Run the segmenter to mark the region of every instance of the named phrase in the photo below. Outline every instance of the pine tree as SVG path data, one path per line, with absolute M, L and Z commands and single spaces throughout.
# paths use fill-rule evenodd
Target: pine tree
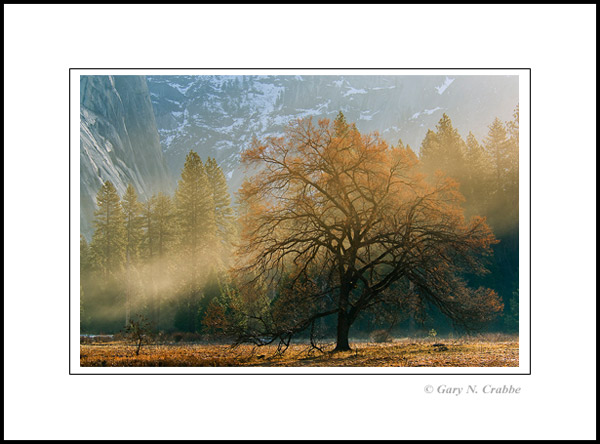
M 219 243 L 219 251 L 222 261 L 229 251 L 233 238 L 234 226 L 233 219 L 234 215 L 231 206 L 231 200 L 226 180 L 222 170 L 218 165 L 215 159 L 208 157 L 206 164 L 206 172 L 209 186 L 211 190 L 217 236 Z
M 92 266 L 92 261 L 91 250 L 89 245 L 86 239 L 83 235 L 80 235 L 80 272 L 83 276 L 83 274 L 90 271 Z
M 441 157 L 441 150 L 437 135 L 432 129 L 428 129 L 424 139 L 421 145 L 419 155 L 422 163 L 422 167 L 427 170 L 432 170 L 436 167 L 442 162 L 436 158 Z M 431 171 L 427 171 L 428 173 Z
M 490 182 L 491 166 L 489 158 L 483 146 L 477 140 L 473 134 L 469 132 L 466 143 L 465 168 L 466 177 L 462 178 L 464 182 L 461 187 L 466 199 L 466 206 L 468 210 L 468 214 L 487 214 L 487 197 L 490 192 Z
M 507 130 L 509 138 L 508 141 L 508 149 L 507 155 L 508 159 L 507 163 L 508 167 L 507 176 L 507 190 L 513 199 L 518 199 L 519 181 L 519 106 L 517 105 L 513 114 L 513 120 L 506 123 Z
M 163 304 L 163 296 L 159 288 L 159 282 L 164 286 L 169 277 L 172 250 L 175 234 L 174 208 L 172 199 L 162 192 L 152 196 L 143 203 L 141 216 L 143 232 L 141 247 L 141 254 L 145 263 L 145 286 L 149 308 L 154 327 L 161 329 L 161 308 Z
M 114 186 L 110 181 L 106 181 L 97 193 L 97 208 L 94 221 L 95 230 L 92 237 L 90 248 L 96 274 L 93 280 L 93 287 L 90 292 L 84 289 L 87 301 L 97 309 L 104 310 L 109 314 L 99 319 L 101 328 L 116 329 L 122 323 L 126 316 L 126 291 L 122 277 L 123 266 L 125 262 L 126 239 L 124 217 L 120 199 Z
M 197 153 L 190 151 L 186 158 L 180 181 L 179 180 L 175 195 L 176 212 L 179 232 L 179 241 L 180 247 L 186 258 L 193 265 L 196 274 L 195 267 L 203 252 L 215 235 L 214 208 L 205 168 Z
M 397 145 L 396 144 L 396 149 L 403 150 L 405 150 L 410 153 L 410 155 L 415 158 L 419 157 L 417 155 L 411 147 L 410 144 L 404 145 L 402 139 L 399 139 Z
M 343 136 L 349 129 L 349 126 L 345 117 L 342 111 L 340 110 L 334 122 L 334 127 L 336 136 L 339 137 Z
M 125 325 L 129 325 L 134 289 L 134 279 L 135 273 L 134 266 L 137 261 L 139 253 L 139 248 L 143 234 L 142 227 L 141 211 L 142 209 L 141 205 L 138 201 L 136 192 L 132 184 L 129 184 L 123 197 L 122 204 L 124 217 L 125 239 L 126 265 L 126 286 L 125 295 L 126 299 L 125 304 L 126 309 L 125 318 Z
M 513 113 L 513 120 L 507 122 L 507 126 L 508 132 L 514 144 L 518 147 L 519 145 L 519 106 L 518 103 Z
M 169 196 L 163 193 L 159 193 L 154 199 L 154 205 L 152 217 L 153 221 L 154 233 L 156 238 L 155 243 L 156 253 L 160 259 L 164 259 L 169 252 L 172 244 L 175 232 L 174 225 L 174 208 L 172 200 Z
M 158 308 L 157 310 L 159 295 L 158 290 L 156 273 L 161 265 L 157 265 L 158 255 L 158 225 L 155 219 L 155 211 L 157 196 L 153 195 L 141 204 L 141 219 L 143 232 L 140 247 L 140 255 L 144 261 L 143 278 L 145 283 L 143 292 L 146 303 L 153 321 L 156 322 Z
M 164 259 L 171 250 L 176 235 L 175 218 L 175 210 L 172 198 L 163 193 L 158 193 L 143 203 L 141 213 L 141 225 L 143 230 L 141 246 L 142 255 L 147 263 L 153 262 L 159 259 Z
M 175 194 L 175 202 L 178 231 L 179 270 L 183 275 L 180 280 L 182 286 L 175 317 L 178 326 L 189 331 L 196 331 L 200 326 L 198 319 L 198 314 L 203 287 L 208 276 L 212 274 L 216 266 L 213 255 L 216 241 L 215 208 L 212 198 L 212 193 L 204 165 L 197 153 L 191 151 L 187 156 Z
M 169 255 L 173 243 L 175 231 L 174 226 L 174 207 L 171 198 L 167 195 L 163 193 L 158 193 L 153 199 L 153 207 L 151 216 L 155 239 L 155 255 L 158 260 L 153 263 L 151 268 L 152 272 L 152 280 L 164 283 L 169 278 L 167 276 L 170 263 L 170 259 Z M 161 317 L 163 301 L 163 296 L 157 288 L 154 294 L 152 306 L 153 316 L 153 323 L 157 329 L 161 329 Z
M 92 269 L 91 252 L 89 244 L 83 235 L 80 235 L 80 333 L 86 332 L 89 324 L 89 319 L 86 300 L 86 293 L 85 288 L 89 287 Z
M 436 126 L 436 132 L 428 130 L 420 151 L 420 157 L 424 171 L 431 176 L 436 170 L 441 170 L 449 176 L 457 180 L 462 183 L 461 179 L 465 178 L 466 172 L 464 163 L 466 152 L 466 144 L 458 132 L 453 126 L 450 118 L 444 113 L 442 117 Z
M 509 170 L 509 153 L 510 149 L 507 131 L 503 123 L 497 117 L 489 127 L 489 131 L 485 141 L 485 147 L 489 154 L 490 154 L 494 170 L 494 176 L 496 191 L 501 192 L 504 188 L 506 176 Z
M 142 206 L 138 200 L 137 194 L 132 184 L 129 184 L 123 197 L 122 204 L 124 217 L 126 245 L 125 250 L 127 263 L 134 263 L 139 255 L 139 249 L 143 234 L 142 223 L 143 225 L 142 214 Z
M 143 232 L 141 240 L 140 252 L 146 263 L 151 263 L 157 253 L 157 249 L 156 245 L 157 239 L 156 230 L 156 226 L 154 218 L 154 210 L 156 203 L 156 196 L 152 196 L 141 205 L 141 224 Z
M 95 217 L 94 224 L 95 230 L 92 238 L 91 249 L 95 264 L 104 276 L 107 277 L 112 273 L 120 270 L 124 262 L 126 241 L 125 237 L 124 218 L 120 199 L 114 186 L 110 181 L 106 181 L 97 193 L 97 204 L 98 208 L 95 212 Z
M 88 324 L 87 319 L 87 311 L 85 307 L 86 307 L 85 296 L 82 282 L 80 282 L 80 334 L 81 334 L 87 331 Z

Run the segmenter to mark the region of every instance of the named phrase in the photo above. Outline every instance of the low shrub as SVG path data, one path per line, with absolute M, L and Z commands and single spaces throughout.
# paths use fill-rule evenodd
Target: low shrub
M 393 340 L 392 336 L 390 335 L 389 331 L 385 330 L 376 330 L 371 333 L 370 337 L 371 341 L 377 343 L 381 343 L 392 342 Z

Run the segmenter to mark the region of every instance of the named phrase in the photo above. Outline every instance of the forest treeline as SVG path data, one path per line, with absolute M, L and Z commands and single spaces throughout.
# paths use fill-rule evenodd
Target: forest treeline
M 457 180 L 459 188 L 465 199 L 463 205 L 467 217 L 478 215 L 484 216 L 499 242 L 493 246 L 493 256 L 489 259 L 488 274 L 481 276 L 469 276 L 472 285 L 483 285 L 494 289 L 499 293 L 505 304 L 503 316 L 490 325 L 490 329 L 512 332 L 518 331 L 519 246 L 519 108 L 517 104 L 511 120 L 504 122 L 497 118 L 489 125 L 488 134 L 479 142 L 470 131 L 464 141 L 445 113 L 437 125 L 435 131 L 429 130 L 421 145 L 420 156 L 423 172 L 431 175 L 437 168 Z M 444 317 L 437 317 L 438 325 L 445 322 Z
M 110 181 L 105 182 L 98 192 L 94 223 L 94 232 L 90 243 L 81 235 L 80 240 L 81 270 L 81 328 L 83 332 L 118 332 L 132 316 L 143 315 L 159 330 L 199 331 L 201 327 L 200 321 L 207 302 L 219 292 L 228 267 L 235 235 L 234 215 L 224 173 L 212 157 L 204 163 L 194 151 L 188 154 L 174 196 L 160 193 L 141 203 L 131 183 L 121 198 Z
M 111 182 L 105 182 L 98 192 L 93 234 L 90 241 L 80 236 L 80 308 L 82 333 L 113 333 L 121 330 L 132 317 L 142 315 L 150 320 L 155 330 L 169 332 L 216 333 L 224 313 L 229 313 L 240 297 L 230 270 L 234 264 L 240 233 L 237 213 L 244 213 L 246 202 L 240 201 L 234 210 L 224 174 L 213 157 L 202 161 L 196 152 L 189 151 L 174 195 L 159 193 L 144 201 L 140 200 L 132 184 L 121 197 Z M 464 278 L 471 286 L 493 288 L 504 305 L 504 312 L 486 327 L 491 331 L 518 331 L 518 188 L 519 117 L 517 105 L 512 121 L 503 122 L 496 118 L 490 125 L 488 135 L 479 142 L 471 132 L 464 140 L 445 113 L 433 130 L 428 131 L 417 155 L 400 141 L 394 148 L 418 159 L 418 169 L 431 181 L 442 171 L 456 181 L 464 199 L 462 205 L 466 217 L 484 216 L 498 242 L 491 245 L 494 254 L 486 258 L 488 273 L 482 275 L 465 273 Z M 452 324 L 435 306 L 428 306 L 426 315 L 412 313 L 408 303 L 401 315 L 391 317 L 368 311 L 362 312 L 352 327 L 353 334 L 367 333 L 376 329 L 387 328 L 409 331 L 417 327 L 417 319 L 440 332 L 450 331 Z M 323 334 L 335 331 L 335 319 L 323 318 L 318 321 Z M 270 301 L 278 301 L 278 292 L 286 290 L 279 286 L 265 291 Z

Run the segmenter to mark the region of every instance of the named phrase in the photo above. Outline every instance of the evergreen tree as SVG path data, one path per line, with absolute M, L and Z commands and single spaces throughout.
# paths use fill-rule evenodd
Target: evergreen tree
M 340 110 L 334 122 L 334 128 L 336 136 L 339 137 L 343 136 L 349 129 L 349 126 L 345 117 L 342 111 Z
M 486 214 L 488 197 L 490 190 L 490 180 L 491 166 L 489 158 L 483 146 L 477 140 L 473 134 L 469 132 L 466 143 L 465 168 L 465 175 L 461 189 L 464 194 L 466 201 L 467 215 L 479 214 Z
M 156 196 L 154 195 L 145 201 L 141 206 L 141 225 L 143 231 L 141 241 L 140 252 L 146 263 L 149 263 L 153 261 L 154 257 L 157 253 L 156 242 L 157 244 L 156 226 L 154 218 L 154 210 L 156 203 Z
M 507 130 L 509 138 L 508 141 L 508 150 L 507 155 L 508 159 L 507 164 L 508 166 L 506 186 L 508 192 L 514 202 L 518 202 L 519 178 L 519 106 L 517 105 L 513 114 L 513 120 L 506 123 Z M 518 221 L 518 206 L 516 206 L 516 218 Z
M 146 262 L 149 263 L 160 259 L 164 259 L 171 250 L 176 233 L 175 210 L 172 198 L 163 193 L 158 193 L 150 198 L 142 204 L 141 219 L 141 225 L 143 230 L 141 246 L 142 254 Z
M 509 170 L 510 164 L 510 149 L 507 131 L 503 123 L 497 117 L 491 125 L 490 125 L 488 134 L 485 140 L 485 147 L 490 155 L 493 164 L 495 187 L 498 193 L 504 189 L 505 180 Z
M 93 279 L 93 287 L 88 290 L 84 288 L 84 293 L 86 297 L 86 306 L 95 312 L 101 312 L 104 314 L 94 321 L 94 329 L 116 331 L 126 318 L 126 291 L 122 277 L 123 266 L 125 262 L 126 241 L 124 216 L 120 199 L 114 186 L 110 181 L 106 181 L 97 193 L 97 208 L 94 221 L 95 230 L 93 234 L 90 249 L 95 271 Z
M 154 206 L 152 216 L 156 239 L 155 245 L 156 249 L 156 256 L 159 260 L 153 264 L 153 279 L 157 279 L 164 284 L 168 278 L 171 247 L 173 243 L 174 233 L 174 208 L 171 197 L 163 193 L 159 193 L 154 198 Z M 156 328 L 160 330 L 161 326 L 161 319 L 163 300 L 163 296 L 160 291 L 156 291 L 153 303 L 153 322 Z
M 442 163 L 442 151 L 438 139 L 437 135 L 432 129 L 428 129 L 424 139 L 421 145 L 419 154 L 422 165 L 424 169 L 431 170 L 435 167 Z M 436 158 L 440 157 L 440 159 Z
M 519 105 L 517 104 L 513 113 L 513 120 L 507 122 L 507 128 L 509 135 L 513 142 L 518 148 L 519 144 Z
M 141 216 L 143 232 L 141 247 L 141 254 L 145 263 L 145 289 L 148 307 L 154 327 L 160 329 L 162 325 L 161 320 L 162 307 L 164 303 L 164 289 L 171 276 L 171 253 L 175 235 L 174 205 L 171 198 L 162 192 L 152 196 L 142 204 L 142 211 Z
M 215 208 L 205 168 L 197 153 L 191 151 L 187 156 L 175 194 L 175 205 L 178 230 L 179 271 L 182 275 L 179 280 L 182 284 L 175 316 L 177 327 L 195 332 L 200 326 L 198 316 L 204 283 L 217 267 L 212 256 L 215 248 L 216 231 L 215 216 Z M 211 256 L 206 255 L 211 250 Z
M 83 235 L 80 235 L 80 333 L 86 332 L 89 326 L 89 320 L 86 297 L 87 293 L 85 289 L 89 287 L 91 279 L 92 269 L 92 260 L 90 247 L 87 241 Z
M 122 201 L 125 229 L 125 241 L 126 239 L 125 250 L 127 263 L 134 263 L 139 255 L 139 249 L 143 234 L 142 206 L 138 200 L 137 194 L 132 184 L 129 184 L 123 197 Z
M 167 195 L 159 192 L 154 201 L 153 215 L 156 241 L 156 253 L 160 259 L 164 259 L 169 252 L 172 245 L 175 232 L 174 223 L 174 206 L 171 198 Z
M 490 275 L 485 278 L 485 285 L 489 285 L 499 293 L 508 310 L 511 295 L 518 287 L 519 265 L 519 234 L 518 155 L 518 107 L 515 113 L 515 120 L 505 125 L 500 119 L 496 118 L 489 127 L 488 135 L 484 140 L 484 145 L 490 164 L 489 180 L 486 210 L 484 214 L 493 230 L 500 240 L 499 244 L 494 246 L 494 253 L 490 266 Z
M 229 253 L 234 231 L 233 210 L 231 207 L 231 200 L 226 180 L 222 170 L 218 165 L 215 159 L 208 157 L 206 164 L 206 171 L 208 182 L 211 192 L 214 209 L 214 215 L 219 247 L 220 259 L 223 260 L 225 255 Z
M 169 251 L 172 243 L 174 234 L 173 221 L 174 211 L 173 202 L 169 196 L 163 193 L 159 193 L 156 197 L 156 202 L 154 208 L 154 219 L 156 227 L 156 249 L 159 258 L 164 258 Z
M 80 274 L 82 275 L 90 271 L 92 267 L 92 259 L 91 250 L 89 245 L 86 239 L 83 235 L 80 235 Z
M 95 212 L 94 226 L 95 230 L 92 238 L 91 249 L 95 264 L 104 276 L 107 277 L 112 273 L 120 270 L 124 262 L 126 242 L 124 223 L 124 217 L 121 204 L 120 199 L 114 186 L 110 181 L 106 181 L 97 193 L 97 205 L 98 209 Z
M 142 207 L 138 200 L 136 192 L 132 184 L 129 184 L 123 197 L 122 204 L 124 217 L 125 239 L 126 265 L 126 284 L 125 295 L 126 299 L 125 304 L 126 309 L 125 318 L 125 325 L 128 325 L 131 317 L 131 308 L 133 300 L 135 275 L 137 274 L 134 265 L 137 260 L 139 253 L 139 248 L 143 234 L 141 214 Z
M 85 305 L 84 295 L 83 284 L 84 283 L 80 282 L 80 334 L 86 332 L 87 328 L 87 323 L 85 319 L 86 315 Z
M 417 156 L 413 149 L 411 148 L 410 144 L 408 144 L 405 146 L 401 138 L 400 140 L 399 138 L 396 148 L 400 150 L 405 150 L 409 152 L 415 158 L 417 158 Z
M 180 248 L 187 261 L 192 265 L 194 276 L 197 272 L 197 264 L 206 248 L 215 235 L 214 206 L 212 199 L 212 194 L 209 188 L 207 174 L 201 159 L 196 152 L 190 151 L 186 158 L 180 181 L 179 180 L 175 195 L 176 212 L 179 232 L 179 242 Z
M 141 219 L 143 232 L 140 247 L 140 256 L 142 257 L 144 265 L 143 272 L 143 278 L 145 283 L 143 292 L 145 305 L 150 312 L 150 316 L 153 322 L 156 322 L 159 296 L 157 284 L 157 278 L 156 273 L 161 265 L 157 265 L 158 257 L 158 225 L 155 218 L 155 212 L 157 196 L 153 195 L 141 204 Z
M 431 177 L 436 170 L 441 170 L 449 176 L 457 180 L 462 184 L 461 179 L 464 179 L 466 173 L 464 164 L 467 148 L 465 143 L 458 132 L 453 126 L 450 118 L 444 113 L 442 117 L 436 126 L 436 131 L 428 130 L 425 138 L 422 144 L 420 155 L 423 170 Z
M 499 235 L 518 227 L 518 204 L 519 200 L 518 191 L 518 122 L 512 127 L 515 132 L 512 136 L 508 129 L 497 117 L 490 126 L 489 131 L 484 143 L 492 164 L 492 172 L 491 176 L 492 190 L 490 194 L 490 207 L 488 211 L 491 224 Z
M 510 332 L 519 332 L 519 292 L 518 288 L 512 293 L 512 297 L 508 301 L 508 306 L 504 313 L 504 322 L 506 330 Z

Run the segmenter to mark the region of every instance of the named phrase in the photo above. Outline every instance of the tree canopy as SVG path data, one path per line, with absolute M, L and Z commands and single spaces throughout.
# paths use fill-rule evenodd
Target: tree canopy
M 455 181 L 439 172 L 428 182 L 418 168 L 419 160 L 409 148 L 390 146 L 376 134 L 362 134 L 340 114 L 334 121 L 305 119 L 290 124 L 283 137 L 254 142 L 252 148 L 243 153 L 243 162 L 259 171 L 243 184 L 239 195 L 243 211 L 241 222 L 241 240 L 236 271 L 241 290 L 251 300 L 258 286 L 283 286 L 275 301 L 264 301 L 261 310 L 249 310 L 245 329 L 237 331 L 244 340 L 264 341 L 264 337 L 289 343 L 290 338 L 324 316 L 337 315 L 337 350 L 349 350 L 348 330 L 361 312 L 376 306 L 398 309 L 409 300 L 436 306 L 458 325 L 466 329 L 475 329 L 503 308 L 494 290 L 482 288 L 470 289 L 462 273 L 485 273 L 485 256 L 496 241 L 484 218 L 474 217 L 467 222 L 460 205 L 462 198 Z

